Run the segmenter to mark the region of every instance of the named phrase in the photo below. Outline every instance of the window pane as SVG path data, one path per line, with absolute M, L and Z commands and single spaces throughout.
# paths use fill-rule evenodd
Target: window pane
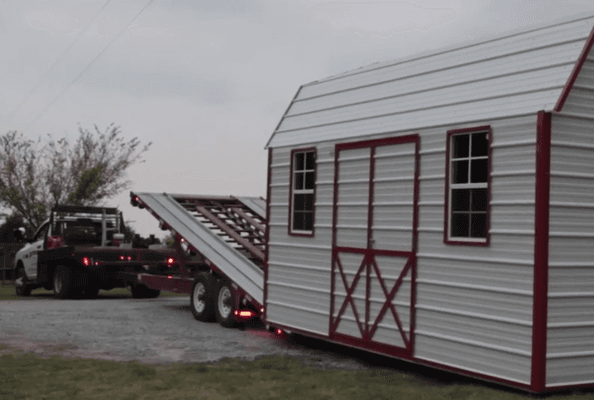
M 473 213 L 471 216 L 471 237 L 476 238 L 486 238 L 486 213 Z
M 306 154 L 306 167 L 308 170 L 312 170 L 315 169 L 315 152 L 309 152 L 307 153 Z
M 303 229 L 308 231 L 312 231 L 313 229 L 313 213 L 311 212 L 307 212 L 303 214 L 304 216 L 304 225 Z
M 456 189 L 452 191 L 452 205 L 451 207 L 452 211 L 470 211 L 470 189 Z
M 295 175 L 295 184 L 293 189 L 296 190 L 300 190 L 304 189 L 304 174 L 300 172 L 296 172 Z
M 303 230 L 304 224 L 304 214 L 301 212 L 295 212 L 293 215 L 293 230 Z
M 309 211 L 313 211 L 314 203 L 314 195 L 312 194 L 305 194 L 304 197 L 304 208 L 302 209 Z
M 462 161 L 456 161 L 452 163 L 452 183 L 468 183 L 468 160 Z
M 295 194 L 294 197 L 294 202 L 293 209 L 296 211 L 303 211 L 305 206 L 305 194 Z
M 471 182 L 476 183 L 487 182 L 488 168 L 488 159 L 481 159 L 479 160 L 471 160 Z
M 471 195 L 472 201 L 471 199 L 472 206 L 471 211 L 487 211 L 487 189 L 473 189 Z
M 315 183 L 315 172 L 309 172 L 305 173 L 305 189 L 314 189 Z
M 300 152 L 299 153 L 295 153 L 295 161 L 294 170 L 304 170 L 304 153 Z
M 469 157 L 469 135 L 457 135 L 452 137 L 452 144 L 453 148 L 452 157 L 454 158 Z
M 469 214 L 463 213 L 453 213 L 451 220 L 451 237 L 469 237 Z
M 473 134 L 471 139 L 472 143 L 472 157 L 487 156 L 488 154 L 488 148 L 487 133 L 479 133 L 477 134 Z

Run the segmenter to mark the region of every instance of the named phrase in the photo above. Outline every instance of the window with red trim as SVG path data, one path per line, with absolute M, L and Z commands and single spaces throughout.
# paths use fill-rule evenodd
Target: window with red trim
M 446 200 L 448 205 L 446 220 L 446 241 L 466 243 L 486 244 L 488 240 L 489 212 L 489 169 L 490 161 L 489 136 L 490 130 L 487 128 L 474 131 L 449 131 L 448 141 L 447 167 L 448 171 Z
M 292 169 L 291 174 L 292 178 L 291 187 L 291 196 L 290 225 L 289 232 L 295 234 L 312 235 L 314 226 L 315 176 L 316 178 L 316 152 L 314 148 L 310 150 L 297 150 L 292 153 Z

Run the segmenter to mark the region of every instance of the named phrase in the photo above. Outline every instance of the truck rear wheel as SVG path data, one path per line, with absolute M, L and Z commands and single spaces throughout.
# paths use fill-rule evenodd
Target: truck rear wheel
M 70 268 L 60 265 L 55 268 L 53 279 L 53 287 L 54 297 L 58 299 L 66 299 L 71 298 L 75 291 L 75 281 L 73 272 Z
M 222 327 L 232 328 L 236 326 L 236 321 L 234 317 L 234 313 L 235 293 L 229 281 L 225 279 L 218 281 L 216 293 L 217 294 L 215 308 L 216 319 Z
M 150 298 L 155 298 L 159 296 L 160 294 L 160 290 L 151 289 L 144 285 L 141 284 L 131 285 L 130 289 L 133 298 L 137 299 Z
M 15 275 L 15 291 L 17 296 L 21 296 L 25 297 L 31 295 L 32 288 L 28 284 L 28 280 L 23 266 L 18 266 Z
M 214 280 L 208 273 L 199 273 L 194 280 L 190 300 L 192 313 L 195 319 L 199 321 L 208 322 L 214 321 L 215 317 L 214 302 Z

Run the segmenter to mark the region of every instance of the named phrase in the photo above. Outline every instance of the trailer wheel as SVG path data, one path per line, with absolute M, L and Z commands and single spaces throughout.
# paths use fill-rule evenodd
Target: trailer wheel
M 55 268 L 53 279 L 53 287 L 54 297 L 58 299 L 66 299 L 72 297 L 75 291 L 75 280 L 73 275 L 73 271 L 69 268 L 62 265 L 60 265 Z
M 19 265 L 15 273 L 15 291 L 17 296 L 21 296 L 25 297 L 31 295 L 32 288 L 28 284 L 28 280 L 23 266 Z
M 223 279 L 218 282 L 216 293 L 217 293 L 215 309 L 216 318 L 220 325 L 224 327 L 231 328 L 236 326 L 236 321 L 234 317 L 234 308 L 235 294 L 229 281 Z
M 140 284 L 135 284 L 130 287 L 130 290 L 132 294 L 132 297 L 136 299 L 151 298 L 155 298 L 159 296 L 160 294 L 160 290 L 151 289 L 144 285 Z
M 208 273 L 199 273 L 194 280 L 191 295 L 191 308 L 194 318 L 199 321 L 210 322 L 215 320 L 214 297 L 213 293 L 215 288 L 214 280 Z

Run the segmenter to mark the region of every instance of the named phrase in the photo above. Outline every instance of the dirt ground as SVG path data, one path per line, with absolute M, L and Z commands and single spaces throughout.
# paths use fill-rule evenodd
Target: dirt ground
M 228 357 L 248 360 L 267 355 L 289 355 L 297 357 L 309 365 L 320 368 L 363 369 L 368 367 L 367 363 L 339 349 L 320 341 L 313 341 L 300 337 L 279 337 L 267 331 L 261 322 L 249 323 L 244 330 L 223 328 L 216 323 L 205 323 L 196 321 L 191 314 L 188 297 L 175 297 L 139 300 L 127 297 L 117 298 L 100 297 L 93 300 L 55 300 L 49 296 L 38 296 L 34 299 L 21 301 L 0 301 L 0 344 L 43 356 L 60 355 L 67 357 L 75 357 L 163 364 L 171 363 L 212 362 Z

